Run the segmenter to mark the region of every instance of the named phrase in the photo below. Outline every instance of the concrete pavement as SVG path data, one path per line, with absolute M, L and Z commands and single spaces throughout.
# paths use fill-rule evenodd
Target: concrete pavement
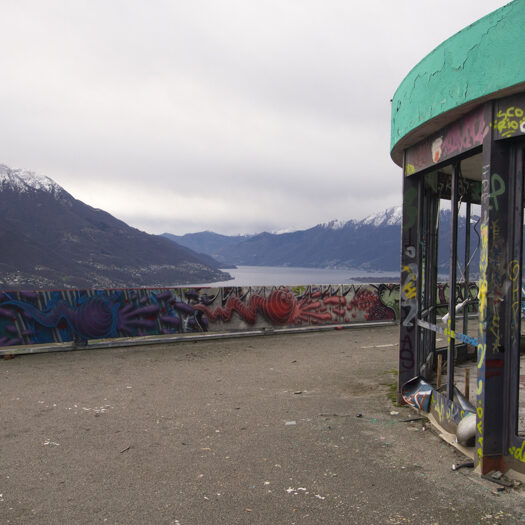
M 497 487 L 465 469 L 452 472 L 451 465 L 465 458 L 426 428 L 424 421 L 401 422 L 416 415 L 410 408 L 393 406 L 388 396 L 397 364 L 398 327 L 387 327 L 138 347 L 22 356 L 0 362 L 0 523 L 77 523 L 202 525 L 207 524 L 460 524 L 525 523 L 525 494 L 522 488 L 497 492 Z

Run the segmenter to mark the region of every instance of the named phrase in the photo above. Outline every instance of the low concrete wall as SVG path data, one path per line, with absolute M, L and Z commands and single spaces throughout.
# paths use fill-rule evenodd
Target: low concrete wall
M 113 290 L 13 291 L 0 292 L 0 347 L 10 347 L 22 345 L 41 345 L 74 341 L 80 343 L 90 340 L 212 332 L 237 332 L 281 328 L 335 325 L 380 321 L 397 321 L 399 317 L 399 284 L 317 285 L 282 287 L 152 288 Z M 446 285 L 439 285 L 439 302 L 446 303 L 448 295 Z M 469 295 L 477 295 L 477 287 L 473 284 Z M 457 290 L 462 297 L 462 286 Z

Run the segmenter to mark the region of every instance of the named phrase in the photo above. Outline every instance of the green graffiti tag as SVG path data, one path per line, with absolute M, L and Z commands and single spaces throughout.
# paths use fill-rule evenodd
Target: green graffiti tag
M 520 448 L 514 446 L 509 448 L 509 454 L 517 460 L 525 463 L 525 441 L 524 439 Z
M 499 211 L 498 197 L 505 193 L 505 183 L 501 176 L 495 173 L 491 178 L 491 192 L 488 198 L 493 199 L 494 209 L 497 211 Z M 490 204 L 489 207 L 491 210 L 493 209 L 492 204 Z

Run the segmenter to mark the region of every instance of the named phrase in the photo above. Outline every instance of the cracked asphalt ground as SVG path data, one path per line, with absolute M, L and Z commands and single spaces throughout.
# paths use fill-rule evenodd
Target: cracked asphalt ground
M 23 356 L 0 361 L 0 523 L 71 524 L 165 524 L 188 525 L 215 524 L 468 524 L 525 523 L 525 494 L 522 488 L 497 492 L 497 486 L 466 469 L 451 471 L 452 464 L 466 459 L 425 427 L 425 421 L 401 422 L 416 415 L 410 408 L 394 406 L 388 396 L 396 367 L 398 327 L 387 327 L 282 335 Z

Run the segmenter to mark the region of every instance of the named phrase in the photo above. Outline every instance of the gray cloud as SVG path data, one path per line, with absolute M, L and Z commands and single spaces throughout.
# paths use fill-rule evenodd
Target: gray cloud
M 30 1 L 4 2 L 0 9 L 2 79 L 0 93 L 4 124 L 0 127 L 1 163 L 33 170 L 52 177 L 76 197 L 148 231 L 182 233 L 207 229 L 228 233 L 304 228 L 335 218 L 343 220 L 360 217 L 400 202 L 401 174 L 389 157 L 390 98 L 408 70 L 443 40 L 485 14 L 505 4 L 501 1 L 442 1 L 439 6 L 413 0 L 392 2 L 296 1 L 211 0 L 179 1 Z

